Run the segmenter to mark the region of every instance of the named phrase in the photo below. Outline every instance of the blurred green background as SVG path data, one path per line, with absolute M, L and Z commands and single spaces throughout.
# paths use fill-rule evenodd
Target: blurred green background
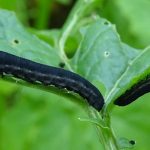
M 65 100 L 55 95 L 35 89 L 20 86 L 3 81 L 0 81 L 0 150 L 56 150 L 60 149 L 65 150 L 94 150 L 103 149 L 98 139 L 95 128 L 90 123 L 82 122 L 78 120 L 79 117 L 83 118 L 87 116 L 82 108 L 74 103 Z M 150 10 L 150 0 L 104 0 L 102 6 L 98 11 L 100 15 L 115 24 L 123 42 L 137 48 L 143 48 L 149 45 L 150 41 L 150 16 L 149 18 Z M 61 28 L 76 0 L 4 0 L 0 0 L 0 7 L 6 9 L 15 11 L 20 21 L 29 29 L 39 35 L 39 30 L 47 30 L 43 33 L 49 33 L 49 30 Z M 125 138 L 136 140 L 136 144 L 135 150 L 149 150 L 150 121 L 149 117 L 150 113 L 150 100 L 149 102 L 150 95 L 147 94 L 131 105 L 123 108 L 117 107 L 113 110 L 112 119 L 113 127 L 118 137 L 127 137 Z M 41 38 L 50 43 L 52 42 L 47 40 L 47 36 Z M 74 51 L 69 51 L 69 53 L 73 53 Z

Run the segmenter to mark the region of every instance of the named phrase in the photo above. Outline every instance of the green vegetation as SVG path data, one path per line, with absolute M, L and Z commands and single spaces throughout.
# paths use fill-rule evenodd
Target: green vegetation
M 97 86 L 104 96 L 106 104 L 102 111 L 98 113 L 90 107 L 69 101 L 71 97 L 65 98 L 55 94 L 34 88 L 24 86 L 24 83 L 21 85 L 2 80 L 0 80 L 0 150 L 47 150 L 51 149 L 72 150 L 96 150 L 100 149 L 113 150 L 125 149 L 142 150 L 140 149 L 149 150 L 149 127 L 150 121 L 149 117 L 150 109 L 149 94 L 143 96 L 137 101 L 126 107 L 118 107 L 113 104 L 114 100 L 132 86 L 149 74 L 150 63 L 149 59 L 150 53 L 150 29 L 149 31 L 150 21 L 149 17 L 150 11 L 150 2 L 147 0 L 128 0 L 124 1 L 114 0 L 80 0 L 73 2 L 69 0 L 0 0 L 0 16 L 0 50 L 1 50 L 41 63 L 58 67 L 59 62 L 64 62 L 68 70 L 73 71 L 81 75 Z M 134 139 L 137 144 L 132 144 Z M 13 10 L 15 13 L 9 10 Z

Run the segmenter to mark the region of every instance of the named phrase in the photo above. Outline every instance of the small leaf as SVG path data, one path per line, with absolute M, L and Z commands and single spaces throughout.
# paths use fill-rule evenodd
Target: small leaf
M 129 140 L 125 138 L 121 138 L 118 140 L 118 144 L 120 148 L 121 149 L 131 148 L 130 149 L 134 148 L 135 142 L 134 140 Z

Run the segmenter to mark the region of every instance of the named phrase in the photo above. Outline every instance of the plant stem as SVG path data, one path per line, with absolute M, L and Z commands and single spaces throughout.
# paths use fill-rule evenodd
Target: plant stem
M 67 66 L 69 70 L 73 71 L 71 67 L 68 62 L 68 59 L 64 51 L 66 41 L 69 36 L 71 32 L 73 32 L 78 23 L 79 21 L 80 23 L 81 18 L 92 12 L 97 6 L 97 5 L 101 5 L 102 0 L 78 0 L 76 4 L 72 10 L 67 20 L 62 29 L 61 34 L 59 39 L 58 48 L 60 51 L 61 58 L 66 62 L 66 66 Z M 100 141 L 104 147 L 105 150 L 119 150 L 114 134 L 112 129 L 111 128 L 111 124 L 109 114 L 106 110 L 102 115 L 95 110 L 89 108 L 89 111 L 91 112 L 88 113 L 90 118 L 98 121 L 98 123 L 96 126 L 98 133 Z
M 95 8 L 96 4 L 98 0 L 78 0 L 71 12 L 64 25 L 62 29 L 62 30 L 59 41 L 58 48 L 60 51 L 60 52 L 62 59 L 66 61 L 67 63 L 68 58 L 66 56 L 65 51 L 64 53 L 65 45 L 66 41 L 70 34 L 74 29 L 75 27 L 78 23 L 80 19 L 88 13 L 91 12 L 92 9 Z M 69 64 L 66 64 L 69 70 L 74 71 L 71 68 Z
M 99 138 L 99 139 L 105 150 L 119 150 L 119 149 L 114 133 L 111 127 L 111 123 L 110 118 L 108 113 L 104 115 L 106 116 L 102 117 L 100 113 L 99 113 L 94 110 L 93 109 L 91 113 L 89 113 L 90 118 L 93 118 L 97 120 L 97 122 L 98 120 L 100 125 L 98 126 L 96 126 L 97 131 Z M 102 126 L 104 127 L 101 127 Z
M 37 11 L 36 25 L 35 23 L 36 28 L 40 29 L 44 29 L 47 28 L 48 23 L 49 19 L 48 19 L 51 13 L 51 9 L 53 1 L 50 2 L 49 0 L 38 0 L 37 3 L 37 8 L 38 6 Z

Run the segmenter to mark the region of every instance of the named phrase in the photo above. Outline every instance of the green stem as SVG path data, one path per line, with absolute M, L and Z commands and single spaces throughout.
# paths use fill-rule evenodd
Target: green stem
M 62 29 L 62 30 L 59 41 L 58 47 L 60 51 L 60 54 L 63 60 L 66 60 L 64 61 L 68 62 L 68 58 L 66 56 L 65 51 L 64 53 L 65 45 L 66 41 L 70 34 L 74 29 L 75 27 L 78 23 L 80 19 L 88 13 L 95 8 L 97 1 L 100 1 L 98 0 L 78 0 L 71 12 L 69 16 Z M 70 66 L 69 64 L 66 64 L 69 70 L 73 71 Z
M 40 29 L 44 29 L 47 28 L 48 23 L 49 21 L 49 17 L 51 13 L 51 9 L 53 1 L 45 0 L 38 0 L 37 3 L 37 8 L 38 6 L 37 11 L 36 25 L 35 23 L 36 28 Z
M 60 50 L 60 55 L 62 59 L 63 60 L 65 61 L 68 68 L 68 69 L 72 71 L 72 69 L 68 62 L 68 59 L 64 51 L 66 41 L 69 36 L 71 32 L 73 32 L 78 23 L 81 19 L 82 18 L 88 14 L 91 14 L 93 11 L 97 6 L 97 5 L 101 5 L 101 0 L 78 0 L 76 4 L 70 14 L 67 20 L 62 29 L 58 45 L 58 49 Z M 111 128 L 111 124 L 109 115 L 106 110 L 102 115 L 95 110 L 88 109 L 92 111 L 89 113 L 89 117 L 98 121 L 99 121 L 97 125 L 96 123 L 96 126 L 98 133 L 100 141 L 104 147 L 105 150 L 119 150 L 114 134 L 112 129 Z
M 94 110 L 90 113 L 89 114 L 90 118 L 93 118 L 97 120 L 97 122 L 98 120 L 100 125 L 98 126 L 96 126 L 97 131 L 99 138 L 99 139 L 105 150 L 119 150 L 119 149 L 114 133 L 111 127 L 111 123 L 110 118 L 108 113 L 103 116 L 103 119 L 101 115 L 101 114 L 97 112 Z M 101 127 L 102 126 L 104 127 Z

